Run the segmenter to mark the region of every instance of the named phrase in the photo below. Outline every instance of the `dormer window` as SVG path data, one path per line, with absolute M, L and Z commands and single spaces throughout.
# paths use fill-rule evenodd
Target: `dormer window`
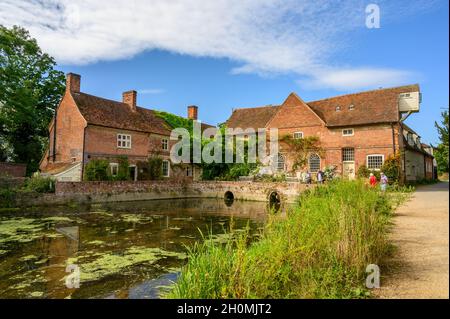
M 350 106 L 349 104 L 349 108 L 350 112 L 352 110 L 354 110 L 354 106 L 352 103 Z
M 335 111 L 336 109 L 336 113 L 337 112 L 341 111 L 341 107 L 340 106 L 336 106 Z
M 342 132 L 342 136 L 353 136 L 354 134 L 354 130 L 351 128 L 347 128 L 349 129 L 343 129 Z

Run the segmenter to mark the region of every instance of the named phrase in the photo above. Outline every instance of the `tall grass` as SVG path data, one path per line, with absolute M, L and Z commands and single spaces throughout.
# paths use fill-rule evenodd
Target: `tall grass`
M 368 264 L 379 263 L 389 247 L 386 234 L 390 224 L 391 198 L 365 186 L 362 181 L 339 181 L 316 189 L 300 197 L 299 202 L 286 218 L 272 216 L 267 224 L 260 240 L 249 244 L 248 234 L 241 233 L 229 240 L 226 244 L 217 245 L 211 239 L 196 245 L 189 253 L 189 261 L 182 271 L 179 279 L 167 297 L 172 298 L 352 298 L 364 296 L 365 269 Z

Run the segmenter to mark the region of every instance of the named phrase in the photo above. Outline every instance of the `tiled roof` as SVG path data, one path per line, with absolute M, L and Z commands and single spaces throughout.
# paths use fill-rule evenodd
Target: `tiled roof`
M 399 120 L 398 103 L 398 97 L 400 93 L 404 93 L 420 91 L 418 84 L 405 86 L 375 90 L 339 96 L 316 101 L 306 102 L 313 110 L 317 114 L 323 119 L 327 126 L 341 126 L 356 125 L 397 122 Z M 336 107 L 340 107 L 340 111 L 336 111 Z M 350 111 L 350 105 L 354 107 Z
M 72 92 L 72 95 L 82 115 L 89 124 L 121 129 L 139 131 L 166 135 L 170 135 L 170 126 L 161 118 L 155 115 L 155 111 L 137 106 L 136 111 L 132 111 L 130 107 L 126 104 L 121 102 L 105 99 L 87 94 Z
M 424 148 L 422 144 L 420 146 L 414 143 L 414 145 L 411 145 L 405 137 L 403 135 L 403 143 L 405 146 L 405 148 L 410 150 L 418 152 L 431 157 L 435 157 L 433 155 L 427 152 Z
M 257 129 L 266 127 L 267 124 L 277 112 L 280 106 L 262 106 L 264 107 L 247 108 L 243 108 L 235 109 L 232 114 L 230 118 L 226 122 L 227 127 L 232 128 L 240 128 L 244 129 L 249 128 Z

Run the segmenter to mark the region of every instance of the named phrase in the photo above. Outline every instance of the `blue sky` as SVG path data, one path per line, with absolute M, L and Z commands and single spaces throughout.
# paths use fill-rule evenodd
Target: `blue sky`
M 0 23 L 6 25 L 18 24 L 27 28 L 45 50 L 55 57 L 60 70 L 82 74 L 82 91 L 107 98 L 120 100 L 122 91 L 133 89 L 138 90 L 138 105 L 185 115 L 187 105 L 199 105 L 199 116 L 202 121 L 215 124 L 225 121 L 231 114 L 232 108 L 279 104 L 293 91 L 307 101 L 375 88 L 419 83 L 424 96 L 420 113 L 411 115 L 407 123 L 419 132 L 425 142 L 438 143 L 434 122 L 439 119 L 441 108 L 448 108 L 449 100 L 448 1 L 373 1 L 351 0 L 333 3 L 322 0 L 311 2 L 299 0 L 251 0 L 247 1 L 221 0 L 213 2 L 189 0 L 178 0 L 169 5 L 161 0 L 146 2 L 140 0 L 111 2 L 107 9 L 98 10 L 97 4 L 81 1 L 75 5 L 66 0 L 22 1 L 3 0 L 0 6 Z M 365 6 L 371 2 L 379 4 L 381 28 L 368 30 L 365 25 Z

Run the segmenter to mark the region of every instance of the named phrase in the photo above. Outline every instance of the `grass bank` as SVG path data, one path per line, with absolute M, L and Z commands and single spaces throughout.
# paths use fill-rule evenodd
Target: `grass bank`
M 339 181 L 316 189 L 301 197 L 298 204 L 288 214 L 287 219 L 272 215 L 259 241 L 250 243 L 246 233 L 239 233 L 222 246 L 209 240 L 197 245 L 190 251 L 188 264 L 182 269 L 181 276 L 167 297 L 172 298 L 352 298 L 365 297 L 369 294 L 364 288 L 366 266 L 373 263 L 378 264 L 390 248 L 387 238 L 393 206 L 398 204 L 406 196 L 394 193 L 384 195 L 373 189 L 369 189 L 362 181 Z

